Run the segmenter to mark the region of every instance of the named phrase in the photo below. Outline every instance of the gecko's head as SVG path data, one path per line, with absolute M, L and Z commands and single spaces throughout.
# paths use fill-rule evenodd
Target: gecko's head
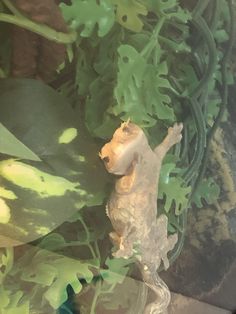
M 112 140 L 108 143 L 103 146 L 100 153 L 100 157 L 104 162 L 106 168 L 108 172 L 118 175 L 125 175 L 128 171 L 134 160 L 139 155 L 143 148 L 147 144 L 147 140 L 145 135 L 141 128 L 134 124 L 128 121 L 121 124 L 121 126 L 114 132 Z

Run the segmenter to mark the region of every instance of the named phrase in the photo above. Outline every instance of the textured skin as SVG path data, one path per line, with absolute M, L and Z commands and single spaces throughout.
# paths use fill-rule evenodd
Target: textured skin
M 142 129 L 136 125 L 129 122 L 124 122 L 115 132 L 112 139 L 109 143 L 105 144 L 100 153 L 100 157 L 104 162 L 107 171 L 120 176 L 116 181 L 115 186 L 107 205 L 107 214 L 111 221 L 114 231 L 109 235 L 117 250 L 113 255 L 117 257 L 129 258 L 135 254 L 145 282 L 149 287 L 155 291 L 158 296 L 157 301 L 150 304 L 146 307 L 145 313 L 164 313 L 170 300 L 169 291 L 167 287 L 157 274 L 157 270 L 162 260 L 166 269 L 169 265 L 167 254 L 175 245 L 177 241 L 177 235 L 167 236 L 167 218 L 164 214 L 157 218 L 157 196 L 159 176 L 163 158 L 171 147 L 180 141 L 182 137 L 181 132 L 183 127 L 182 124 L 176 124 L 172 127 L 168 129 L 168 133 L 162 143 L 152 150 Z

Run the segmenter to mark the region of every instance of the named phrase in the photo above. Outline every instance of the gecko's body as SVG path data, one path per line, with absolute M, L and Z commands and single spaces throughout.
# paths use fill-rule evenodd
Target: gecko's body
M 136 255 L 145 283 L 158 294 L 159 299 L 146 307 L 145 313 L 163 313 L 166 309 L 170 300 L 169 290 L 161 279 L 156 274 L 162 260 L 166 269 L 169 265 L 167 257 L 167 253 L 172 250 L 177 241 L 177 235 L 167 237 L 167 219 L 165 215 L 161 215 L 157 220 L 157 195 L 160 170 L 162 161 L 166 153 L 174 144 L 178 143 L 181 139 L 182 124 L 179 125 L 175 124 L 173 128 L 169 128 L 168 134 L 162 143 L 154 150 L 151 149 L 144 133 L 137 125 L 128 122 L 123 124 L 115 132 L 111 141 L 102 148 L 100 155 L 104 162 L 106 167 L 109 172 L 120 176 L 116 181 L 115 186 L 107 205 L 107 214 L 111 221 L 114 231 L 109 235 L 117 249 L 113 256 L 126 258 Z

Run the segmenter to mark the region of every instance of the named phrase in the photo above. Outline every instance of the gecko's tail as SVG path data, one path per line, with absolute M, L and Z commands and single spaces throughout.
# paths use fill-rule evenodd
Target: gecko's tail
M 168 314 L 167 309 L 170 302 L 171 297 L 169 289 L 165 283 L 159 276 L 157 272 L 158 271 L 152 271 L 146 266 L 140 266 L 141 269 L 143 280 L 148 287 L 155 293 L 157 297 L 156 300 L 146 305 L 144 312 L 144 314 Z

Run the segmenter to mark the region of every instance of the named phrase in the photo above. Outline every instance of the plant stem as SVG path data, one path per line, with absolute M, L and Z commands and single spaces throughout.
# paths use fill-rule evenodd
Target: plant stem
M 90 314 L 96 314 L 95 309 L 96 311 L 96 306 L 98 298 L 99 294 L 100 296 L 101 286 L 101 280 L 99 281 L 98 282 L 95 288 L 95 292 L 91 307 L 90 312 Z
M 157 38 L 160 32 L 166 18 L 165 17 L 161 17 L 154 29 L 149 42 L 144 48 L 141 52 L 141 56 L 145 57 L 147 59 L 152 51 L 154 49 L 158 42 Z
M 20 27 L 24 28 L 41 36 L 47 39 L 58 43 L 67 44 L 75 42 L 76 38 L 76 33 L 75 31 L 71 31 L 68 33 L 58 32 L 55 30 L 51 28 L 46 25 L 42 25 L 34 22 L 24 17 L 17 16 L 3 13 L 0 13 L 0 22 L 4 22 L 16 25 Z
M 97 255 L 100 261 L 101 261 L 101 257 L 100 252 L 97 241 L 95 241 L 94 244 Z
M 11 2 L 12 1 L 6 0 L 2 0 L 2 1 L 9 10 L 16 16 L 20 17 L 24 17 L 20 12 Z
M 87 226 L 83 220 L 84 219 L 79 219 L 79 220 L 83 227 L 86 233 L 86 237 L 87 245 L 91 253 L 92 256 L 96 261 L 97 257 L 94 250 L 92 246 L 89 242 L 89 231 L 87 227 Z

